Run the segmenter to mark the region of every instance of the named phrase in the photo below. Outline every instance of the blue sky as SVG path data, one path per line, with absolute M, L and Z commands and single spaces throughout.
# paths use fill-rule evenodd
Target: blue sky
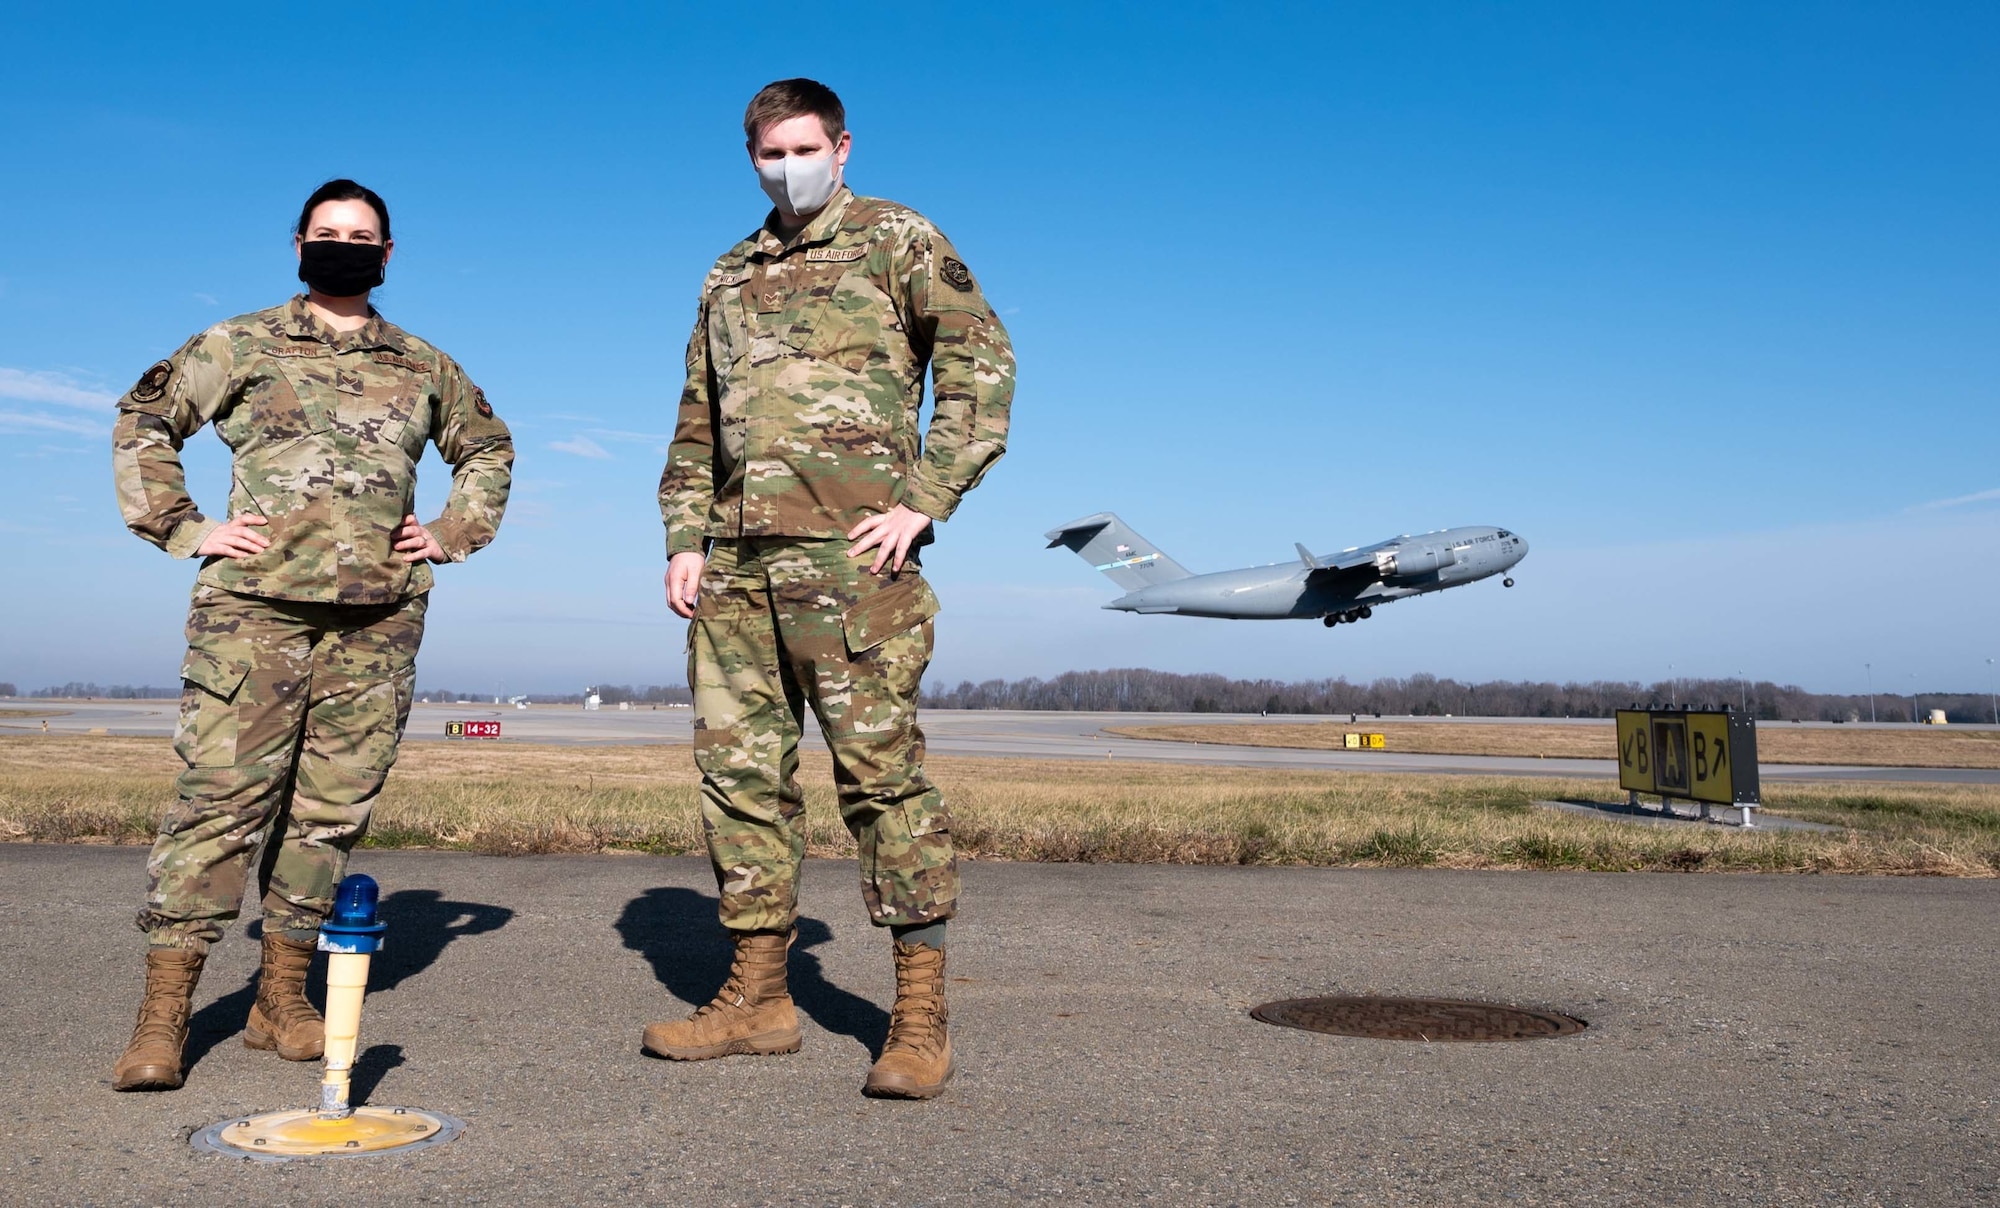
M 655 486 L 701 274 L 765 209 L 740 143 L 741 106 L 769 78 L 811 74 L 842 92 L 857 137 L 851 183 L 922 209 L 954 239 L 1014 334 L 1022 363 L 1012 451 L 942 532 L 927 564 L 946 606 L 933 676 L 950 680 L 1129 665 L 1252 676 L 1627 678 L 1743 673 L 1830 691 L 1916 680 L 1927 690 L 1986 688 L 2000 591 L 2000 237 L 2000 10 L 1988 5 L 1165 4 L 933 7 L 925 24 L 781 27 L 752 7 L 428 5 L 298 12 L 221 4 L 164 16 L 156 5 L 9 12 L 9 71 L 1 78 L 0 557 L 9 568 L 0 680 L 171 683 L 192 570 L 123 532 L 109 485 L 108 399 L 198 329 L 290 295 L 289 227 L 302 196 L 327 176 L 354 175 L 389 198 L 398 246 L 383 312 L 457 356 L 515 428 L 516 499 L 497 545 L 441 576 L 419 675 L 424 685 L 537 690 L 682 678 L 680 626 L 664 610 Z M 1193 569 L 1220 569 L 1455 524 L 1506 524 L 1534 544 L 1513 591 L 1488 583 L 1389 608 L 1352 629 L 1105 614 L 1110 585 L 1038 536 L 1059 521 L 1110 508 Z M 197 501 L 217 507 L 226 491 L 225 450 L 204 432 L 188 454 Z M 422 496 L 433 511 L 449 476 L 432 456 Z

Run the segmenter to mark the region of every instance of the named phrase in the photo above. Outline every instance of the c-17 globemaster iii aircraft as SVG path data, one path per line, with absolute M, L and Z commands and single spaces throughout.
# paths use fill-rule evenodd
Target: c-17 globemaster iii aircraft
M 1300 543 L 1297 561 L 1194 575 L 1136 533 L 1114 514 L 1105 511 L 1048 531 L 1049 547 L 1064 546 L 1073 550 L 1128 593 L 1102 607 L 1144 614 L 1158 613 L 1231 619 L 1322 619 L 1327 626 L 1369 618 L 1374 607 L 1398 599 L 1456 587 L 1511 570 L 1528 552 L 1526 540 L 1508 530 L 1484 526 L 1458 527 L 1415 536 L 1406 536 L 1316 557 Z

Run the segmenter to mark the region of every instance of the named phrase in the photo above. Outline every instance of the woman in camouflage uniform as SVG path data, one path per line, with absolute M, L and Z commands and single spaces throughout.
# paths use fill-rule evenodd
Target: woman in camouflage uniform
M 121 400 L 114 435 L 115 482 L 127 527 L 175 556 L 203 559 L 189 614 L 177 751 L 186 764 L 149 861 L 150 893 L 137 921 L 148 937 L 146 988 L 132 1042 L 114 1069 L 119 1091 L 178 1088 L 192 995 L 208 947 L 236 915 L 254 860 L 263 906 L 263 962 L 245 1043 L 297 1061 L 321 1056 L 322 1022 L 303 994 L 305 973 L 334 890 L 393 762 L 411 699 L 432 563 L 460 561 L 493 539 L 508 496 L 513 453 L 509 431 L 454 360 L 384 320 L 368 302 L 394 249 L 382 198 L 352 181 L 334 180 L 307 198 L 294 239 L 306 295 L 211 327 L 147 371 Z M 184 440 L 211 422 L 234 455 L 227 521 L 204 517 L 189 497 L 179 455 Z M 415 467 L 428 440 L 453 468 L 453 485 L 441 516 L 423 525 L 415 517 Z

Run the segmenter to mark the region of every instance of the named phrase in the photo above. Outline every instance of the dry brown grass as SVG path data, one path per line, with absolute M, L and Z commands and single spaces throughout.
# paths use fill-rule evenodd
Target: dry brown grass
M 1358 723 L 1336 722 L 1145 725 L 1107 728 L 1107 732 L 1133 738 L 1214 744 L 1325 750 L 1342 748 L 1348 732 L 1384 733 L 1388 751 L 1423 754 L 1609 759 L 1616 758 L 1615 728 L 1610 721 L 1566 724 L 1447 722 L 1379 722 L 1364 720 Z M 1935 728 L 1896 730 L 1791 727 L 1781 723 L 1764 723 L 1757 730 L 1758 760 L 1765 764 L 2000 769 L 2000 731 Z
M 1535 798 L 1616 799 L 1608 782 L 1177 766 L 1126 762 L 1057 762 L 936 757 L 928 765 L 953 804 L 955 839 L 969 857 L 1056 861 L 1875 873 L 1992 876 L 2000 871 L 2000 788 L 1985 786 L 1784 785 L 1772 792 L 1775 811 L 1852 828 L 1838 834 L 1750 833 L 1722 827 L 1646 827 L 1549 811 L 1533 805 Z M 410 743 L 375 812 L 371 845 L 500 852 L 702 851 L 691 762 L 687 746 L 549 746 Z M 149 841 L 179 764 L 160 738 L 0 737 L 0 838 L 30 841 L 139 843 Z M 808 752 L 804 771 L 809 851 L 843 857 L 855 850 L 835 810 L 829 766 L 823 754 Z

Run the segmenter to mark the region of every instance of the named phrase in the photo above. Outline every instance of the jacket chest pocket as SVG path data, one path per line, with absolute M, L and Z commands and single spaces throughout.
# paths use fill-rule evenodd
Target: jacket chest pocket
M 744 288 L 751 276 L 747 271 L 726 276 L 711 288 L 706 300 L 708 353 L 711 366 L 719 377 L 725 375 L 748 351 L 750 340 L 750 326 L 745 307 Z
M 429 415 L 428 400 L 415 382 L 397 382 L 391 385 L 372 384 L 356 392 L 350 389 L 339 389 L 339 403 L 344 427 L 351 429 L 362 444 L 397 445 L 408 453 L 413 443 L 418 449 L 427 432 Z
M 394 440 L 414 458 L 419 456 L 432 428 L 433 400 L 428 390 L 412 387 L 400 396 L 404 410 L 402 425 Z
M 806 288 L 807 299 L 787 341 L 811 357 L 837 365 L 851 373 L 860 373 L 874 361 L 901 369 L 899 362 L 908 359 L 906 350 L 900 358 L 897 350 L 908 348 L 894 306 L 886 293 L 866 273 L 838 264 L 816 267 Z
M 332 399 L 336 368 L 330 356 L 292 356 L 273 356 L 257 366 L 244 382 L 243 397 L 250 407 L 252 421 L 260 437 L 268 443 L 281 444 L 333 430 L 335 415 Z

